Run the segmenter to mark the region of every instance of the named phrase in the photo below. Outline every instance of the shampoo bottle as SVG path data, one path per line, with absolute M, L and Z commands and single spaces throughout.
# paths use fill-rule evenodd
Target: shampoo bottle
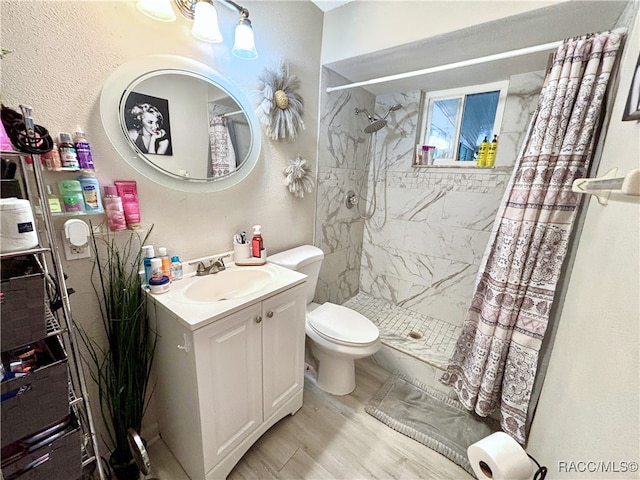
M 261 258 L 261 252 L 263 249 L 263 241 L 261 233 L 261 225 L 254 225 L 252 228 L 254 229 L 252 241 L 252 256 L 257 258 Z
M 497 151 L 497 135 L 494 135 L 494 137 L 491 143 L 489 144 L 488 151 L 486 159 L 486 163 L 485 166 L 490 167 L 494 167 Z
M 93 163 L 91 151 L 90 146 L 82 129 L 80 126 L 77 126 L 76 131 L 74 135 L 74 146 L 76 150 L 78 163 L 81 169 L 89 169 L 93 170 L 95 168 Z
M 477 161 L 477 166 L 481 166 L 482 167 L 486 166 L 486 159 L 487 157 L 489 144 L 487 140 L 487 137 L 485 135 L 483 142 L 480 144 L 478 152 Z

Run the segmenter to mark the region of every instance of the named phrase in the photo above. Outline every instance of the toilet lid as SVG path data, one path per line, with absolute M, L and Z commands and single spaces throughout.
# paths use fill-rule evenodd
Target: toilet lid
M 320 334 L 326 337 L 342 342 L 361 344 L 368 344 L 377 340 L 379 336 L 379 331 L 376 325 L 372 323 L 369 319 L 357 312 L 345 307 L 327 302 L 307 314 L 307 318 L 310 326 Z

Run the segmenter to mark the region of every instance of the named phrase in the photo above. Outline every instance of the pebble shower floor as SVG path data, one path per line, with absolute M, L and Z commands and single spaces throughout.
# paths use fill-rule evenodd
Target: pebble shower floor
M 440 368 L 445 369 L 454 350 L 455 344 L 461 332 L 461 327 L 416 312 L 373 297 L 365 293 L 360 292 L 343 304 L 368 318 L 378 326 L 382 343 Z

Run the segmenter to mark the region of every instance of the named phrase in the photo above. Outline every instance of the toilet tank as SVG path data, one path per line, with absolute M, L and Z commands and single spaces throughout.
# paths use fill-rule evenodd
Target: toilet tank
M 269 256 L 268 261 L 282 267 L 307 275 L 307 304 L 312 302 L 315 292 L 322 262 L 324 255 L 321 249 L 311 245 L 304 245 Z

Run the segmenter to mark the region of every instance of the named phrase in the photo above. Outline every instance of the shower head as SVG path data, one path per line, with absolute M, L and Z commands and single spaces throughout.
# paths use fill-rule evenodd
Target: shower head
M 383 119 L 386 119 L 389 114 L 393 111 L 396 111 L 402 108 L 402 104 L 396 104 L 392 106 L 391 106 L 387 112 L 384 116 Z
M 369 120 L 370 124 L 365 127 L 364 130 L 365 133 L 370 134 L 374 133 L 385 127 L 387 123 L 386 119 L 390 112 L 398 110 L 403 107 L 401 104 L 392 105 L 382 119 L 377 119 L 371 116 L 366 109 L 362 109 L 356 108 L 355 110 L 356 116 L 360 113 L 365 113 Z
M 374 133 L 385 127 L 387 125 L 387 121 L 383 119 L 378 119 L 371 121 L 370 124 L 365 127 L 364 130 L 365 133 L 370 134 Z

